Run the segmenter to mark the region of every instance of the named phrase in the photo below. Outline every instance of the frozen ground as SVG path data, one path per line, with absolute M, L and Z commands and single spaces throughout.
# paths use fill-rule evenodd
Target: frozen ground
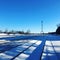
M 60 36 L 52 35 L 44 35 L 40 36 L 42 35 L 34 36 L 30 35 L 32 36 L 12 36 L 8 37 L 10 36 L 6 37 L 8 36 L 2 37 L 0 37 L 0 60 L 60 60 Z

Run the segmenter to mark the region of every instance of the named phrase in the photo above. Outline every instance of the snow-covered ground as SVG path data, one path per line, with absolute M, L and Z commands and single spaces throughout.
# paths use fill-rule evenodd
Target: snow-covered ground
M 0 38 L 7 37 L 13 37 L 14 35 L 13 34 L 9 35 L 4 33 L 0 33 Z
M 41 59 L 42 60 L 54 60 L 52 59 L 56 60 L 60 60 L 60 41 L 46 41 L 43 52 Z
M 10 59 L 17 60 L 60 60 L 60 36 L 52 35 L 44 35 L 40 36 L 42 35 L 34 36 L 36 35 L 32 36 L 33 35 L 29 36 L 28 35 L 26 36 L 16 36 L 12 37 L 15 39 L 10 38 L 10 35 L 9 37 L 8 35 L 9 38 L 4 38 L 0 39 L 0 60 L 12 60 Z

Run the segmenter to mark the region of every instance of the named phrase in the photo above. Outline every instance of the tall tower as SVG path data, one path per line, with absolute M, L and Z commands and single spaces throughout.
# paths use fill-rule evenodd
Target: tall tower
M 43 33 L 43 19 L 41 22 L 41 33 Z

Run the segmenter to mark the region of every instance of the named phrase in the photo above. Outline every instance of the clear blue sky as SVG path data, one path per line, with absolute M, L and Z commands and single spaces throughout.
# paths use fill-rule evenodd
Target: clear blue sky
M 6 30 L 4 29 L 13 30 L 11 29 L 16 30 L 21 30 L 25 31 L 29 29 L 32 31 L 30 32 L 40 32 L 41 30 L 41 20 L 43 20 L 44 25 L 43 23 L 44 27 L 44 32 L 49 32 L 57 30 L 56 29 L 56 25 L 60 23 L 60 0 L 0 0 L 0 30 Z

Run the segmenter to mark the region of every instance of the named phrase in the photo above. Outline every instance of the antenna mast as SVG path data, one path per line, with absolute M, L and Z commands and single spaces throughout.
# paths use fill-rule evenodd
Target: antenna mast
M 41 33 L 43 33 L 43 19 L 41 22 Z

